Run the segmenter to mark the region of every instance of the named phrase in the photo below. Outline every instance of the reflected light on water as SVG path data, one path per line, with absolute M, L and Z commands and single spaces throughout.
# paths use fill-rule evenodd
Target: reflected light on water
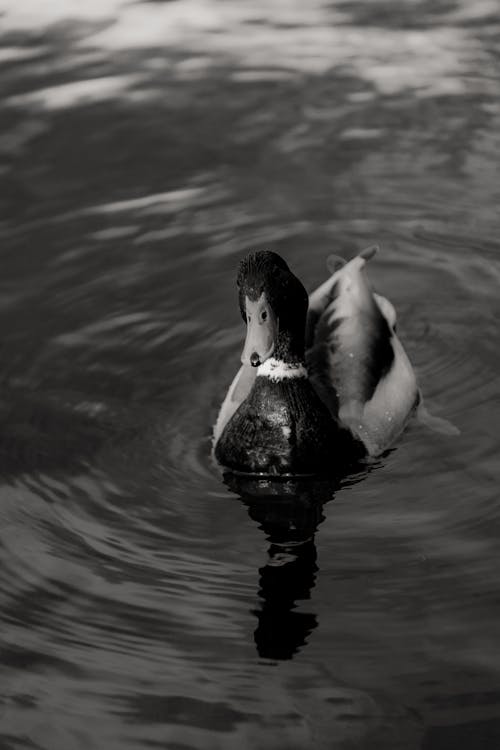
M 294 1 L 258 4 L 219 2 L 215 0 L 188 0 L 162 3 L 144 2 L 129 3 L 122 0 L 105 0 L 99 3 L 64 3 L 63 17 L 69 24 L 84 21 L 91 23 L 105 22 L 105 29 L 83 33 L 78 43 L 79 50 L 98 49 L 104 56 L 126 50 L 161 50 L 182 51 L 183 59 L 174 63 L 173 72 L 203 75 L 206 64 L 219 62 L 243 68 L 238 80 L 275 80 L 287 74 L 322 74 L 337 66 L 361 78 L 386 96 L 410 89 L 419 96 L 458 95 L 470 90 L 466 74 L 470 61 L 482 56 L 481 44 L 460 27 L 446 28 L 446 14 L 440 16 L 441 24 L 435 28 L 427 24 L 421 29 L 370 27 L 356 23 L 356 13 L 350 13 L 349 4 L 316 1 L 305 6 Z M 3 21 L 7 29 L 15 30 L 61 22 L 61 9 L 58 5 L 33 3 L 27 8 L 26 3 L 8 2 Z M 80 96 L 102 98 L 111 93 L 112 81 L 97 78 L 61 87 L 61 92 L 47 91 L 44 96 L 56 106 L 67 106 Z M 122 92 L 127 86 L 126 77 L 116 80 L 115 94 Z M 492 8 L 486 3 L 474 16 L 488 15 Z M 37 99 L 43 97 L 44 93 L 38 90 Z

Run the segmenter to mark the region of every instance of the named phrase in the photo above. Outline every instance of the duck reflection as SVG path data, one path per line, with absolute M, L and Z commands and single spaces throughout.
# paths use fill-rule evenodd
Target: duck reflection
M 311 632 L 316 628 L 318 623 L 316 615 L 312 612 L 296 610 L 298 602 L 310 599 L 318 568 L 316 561 L 317 554 L 314 541 L 310 540 L 294 547 L 271 545 L 267 564 L 259 569 L 260 581 L 259 595 L 262 601 L 261 608 L 253 611 L 259 622 L 254 634 L 257 651 L 261 657 L 272 659 L 290 659 L 306 642 Z
M 257 522 L 270 541 L 267 563 L 259 569 L 259 608 L 253 611 L 258 621 L 254 636 L 258 654 L 264 658 L 276 660 L 291 659 L 305 644 L 318 623 L 316 614 L 300 603 L 310 601 L 318 570 L 315 532 L 324 519 L 323 508 L 325 503 L 333 499 L 341 483 L 340 478 L 274 479 L 228 474 L 224 475 L 224 481 L 232 491 L 237 493 L 247 507 L 250 517 Z

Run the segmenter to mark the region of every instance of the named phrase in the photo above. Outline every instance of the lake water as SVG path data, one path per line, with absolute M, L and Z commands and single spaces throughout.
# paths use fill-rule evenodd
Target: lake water
M 303 1 L 184 0 L 165 2 L 4 0 L 0 4 L 1 115 L 0 120 L 1 383 L 0 490 L 0 748 L 52 750 L 234 750 L 496 750 L 500 745 L 500 461 L 500 210 L 500 15 L 497 0 Z M 445 437 L 413 422 L 393 450 L 367 471 L 337 483 L 270 484 L 224 481 L 210 459 L 210 429 L 238 363 L 243 334 L 235 290 L 236 264 L 248 249 L 269 248 L 282 254 L 310 291 L 324 278 L 327 254 L 352 255 L 376 241 L 382 249 L 369 271 L 376 288 L 398 309 L 398 331 L 414 364 L 429 410 L 457 425 L 460 437 Z

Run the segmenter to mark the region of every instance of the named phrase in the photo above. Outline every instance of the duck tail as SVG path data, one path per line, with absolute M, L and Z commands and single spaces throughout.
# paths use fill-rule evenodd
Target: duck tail
M 424 404 L 422 397 L 420 397 L 416 412 L 416 417 L 418 421 L 432 431 L 445 436 L 458 436 L 461 434 L 459 428 L 448 420 L 431 414 Z
M 375 244 L 364 249 L 356 256 L 348 261 L 340 256 L 333 254 L 329 255 L 326 262 L 327 267 L 330 275 L 328 279 L 309 295 L 309 306 L 306 329 L 306 349 L 310 348 L 313 344 L 314 338 L 314 333 L 319 319 L 326 308 L 332 300 L 332 296 L 335 291 L 335 274 L 349 264 L 353 264 L 352 268 L 361 269 L 365 264 L 369 260 L 375 256 L 379 249 L 379 245 Z
M 340 256 L 333 254 L 328 256 L 326 263 L 327 269 L 331 276 L 332 275 L 346 264 L 346 260 Z
M 340 256 L 333 254 L 328 256 L 326 263 L 328 272 L 332 275 L 341 268 L 345 266 L 349 262 Z M 370 260 L 378 253 L 380 248 L 378 244 L 373 244 L 360 251 L 352 260 L 357 259 L 364 261 L 359 265 L 364 265 L 364 262 Z
M 366 261 L 370 260 L 378 253 L 380 248 L 378 244 L 374 244 L 369 246 L 360 252 L 358 256 L 362 258 Z

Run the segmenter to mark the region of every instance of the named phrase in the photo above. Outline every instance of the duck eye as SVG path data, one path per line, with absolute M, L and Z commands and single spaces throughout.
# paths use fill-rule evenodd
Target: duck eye
M 264 310 L 261 315 L 261 320 L 264 321 L 267 319 L 268 315 L 266 310 Z

